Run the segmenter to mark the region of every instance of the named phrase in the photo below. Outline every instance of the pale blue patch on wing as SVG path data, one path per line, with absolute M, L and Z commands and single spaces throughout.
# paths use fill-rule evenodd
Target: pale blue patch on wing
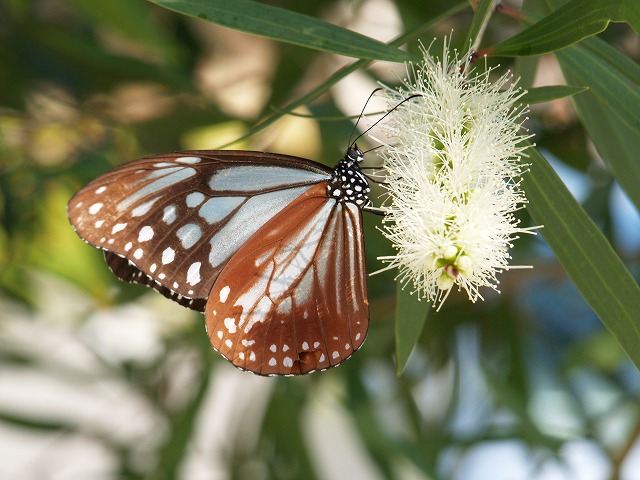
M 201 206 L 198 213 L 200 217 L 204 218 L 207 223 L 210 224 L 216 223 L 222 220 L 226 217 L 236 208 L 246 200 L 246 197 L 214 197 L 211 198 Z
M 261 227 L 294 200 L 313 186 L 303 186 L 285 190 L 270 192 L 251 197 L 234 215 L 225 226 L 210 239 L 211 247 L 209 258 L 210 263 L 215 269 L 225 261 Z
M 185 249 L 188 249 L 192 247 L 199 241 L 202 236 L 202 230 L 199 225 L 191 223 L 184 225 L 177 230 L 176 233 L 182 244 Z
M 267 165 L 248 165 L 246 166 L 236 166 L 228 168 L 223 168 L 215 172 L 211 177 L 209 181 L 209 187 L 215 191 L 251 191 L 291 186 L 292 184 L 320 182 L 330 179 L 330 173 L 319 173 L 306 170 Z
M 150 173 L 146 178 L 154 178 L 164 174 L 166 175 L 161 177 L 136 191 L 131 195 L 122 200 L 117 206 L 118 211 L 126 210 L 134 204 L 147 196 L 185 180 L 196 174 L 196 169 L 189 167 L 177 167 L 164 169 Z

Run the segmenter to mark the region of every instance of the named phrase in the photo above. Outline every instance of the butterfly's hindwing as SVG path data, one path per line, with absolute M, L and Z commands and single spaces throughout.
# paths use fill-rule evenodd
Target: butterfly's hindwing
M 336 366 L 350 356 L 364 341 L 368 326 L 368 307 L 360 210 L 354 204 L 327 198 L 326 184 L 319 184 L 306 192 L 262 227 L 236 253 L 215 282 L 205 309 L 208 333 L 213 346 L 237 367 L 262 375 L 294 375 Z

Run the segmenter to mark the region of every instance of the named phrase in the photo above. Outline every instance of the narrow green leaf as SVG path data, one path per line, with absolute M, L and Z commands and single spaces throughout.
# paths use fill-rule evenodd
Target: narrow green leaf
M 560 262 L 587 302 L 620 344 L 636 367 L 640 369 L 640 288 L 604 236 L 570 193 L 546 160 L 533 147 L 528 150 L 531 171 L 524 177 L 524 188 L 529 199 L 528 210 L 536 223 L 543 225 L 542 234 Z
M 519 56 L 538 55 L 555 51 L 562 49 L 605 30 L 610 22 L 628 22 L 636 31 L 640 33 L 640 1 L 632 0 L 571 0 L 556 10 L 523 31 L 490 49 L 493 54 L 509 56 Z
M 182 14 L 198 18 L 236 30 L 321 51 L 345 55 L 351 57 L 394 62 L 404 62 L 415 58 L 413 55 L 394 47 L 319 19 L 280 8 L 250 0 L 148 0 L 158 5 Z
M 640 89 L 632 83 L 631 76 L 638 74 L 636 78 L 640 78 L 640 65 L 633 66 L 629 59 L 602 41 L 594 38 L 589 40 L 585 45 L 579 45 L 558 53 L 558 59 L 566 79 L 571 83 L 588 85 L 590 92 L 571 98 L 581 121 L 601 156 L 615 177 L 637 208 L 640 209 L 640 162 L 638 162 L 638 145 L 640 145 Z
M 424 327 L 431 305 L 426 301 L 419 301 L 417 294 L 410 294 L 411 288 L 403 288 L 398 282 L 396 293 L 396 318 L 395 329 L 396 351 L 396 370 L 398 375 L 402 374 L 412 351 L 417 342 Z
M 491 14 L 494 7 L 494 0 L 481 0 L 478 5 L 473 17 L 463 48 L 467 48 L 474 43 L 482 28 L 488 16 Z
M 217 147 L 220 148 L 225 148 L 234 143 L 242 141 L 252 136 L 270 126 L 283 116 L 299 107 L 310 103 L 314 100 L 318 98 L 338 82 L 353 72 L 366 67 L 371 62 L 367 60 L 358 60 L 341 68 L 323 83 L 308 93 L 290 103 L 275 113 L 270 115 L 262 120 L 252 128 L 246 134 L 230 143 Z M 399 36 L 388 44 L 398 46 L 415 39 L 441 21 L 467 8 L 468 4 L 466 0 L 463 0 L 453 6 L 449 9 L 425 24 L 420 25 Z
M 588 86 L 595 95 L 611 108 L 612 112 L 616 113 L 623 122 L 633 129 L 640 131 L 640 88 L 613 70 L 606 62 L 592 54 L 583 48 L 573 48 L 565 51 L 557 52 L 556 54 L 563 67 L 583 83 Z
M 587 91 L 589 87 L 567 86 L 543 86 L 545 87 L 531 88 L 527 89 L 527 93 L 521 97 L 518 101 L 519 104 L 534 104 L 571 96 Z

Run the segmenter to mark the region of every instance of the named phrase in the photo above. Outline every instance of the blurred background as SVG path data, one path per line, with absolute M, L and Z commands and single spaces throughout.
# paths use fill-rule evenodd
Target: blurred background
M 501 295 L 485 290 L 485 300 L 471 305 L 463 294 L 453 293 L 439 313 L 432 312 L 403 375 L 397 377 L 394 361 L 394 272 L 370 276 L 371 331 L 361 351 L 338 368 L 298 378 L 262 378 L 236 370 L 209 346 L 202 317 L 145 288 L 118 282 L 105 265 L 100 252 L 81 242 L 67 222 L 65 204 L 77 189 L 114 166 L 149 154 L 185 149 L 213 149 L 245 135 L 257 121 L 325 82 L 335 71 L 353 60 L 254 37 L 176 14 L 140 0 L 6 0 L 0 4 L 0 478 L 5 479 L 392 479 L 640 479 L 640 376 L 574 288 L 540 235 L 516 242 L 513 264 L 534 265 L 533 270 L 515 270 L 501 275 Z M 608 238 L 637 279 L 639 270 L 640 219 L 593 149 L 568 99 L 532 106 L 529 125 L 538 146 Z M 332 165 L 344 154 L 356 116 L 379 81 L 394 85 L 404 74 L 404 65 L 378 62 L 332 86 L 330 92 L 298 112 L 313 118 L 287 116 L 232 148 L 267 150 L 301 156 Z M 327 20 L 386 42 L 410 27 L 428 22 L 454 5 L 448 1 L 334 0 L 311 2 L 280 0 L 269 3 Z M 425 45 L 454 31 L 453 42 L 460 50 L 473 13 L 467 6 L 423 34 Z M 379 217 L 365 216 L 368 272 L 382 268 L 377 258 L 391 251 L 378 229 Z M 638 36 L 624 24 L 613 24 L 600 36 L 637 61 L 640 55 Z M 565 83 L 552 55 L 535 58 L 535 86 Z M 495 14 L 482 42 L 488 45 L 512 35 L 520 27 L 512 19 Z M 509 67 L 518 74 L 520 66 L 502 58 L 496 76 Z

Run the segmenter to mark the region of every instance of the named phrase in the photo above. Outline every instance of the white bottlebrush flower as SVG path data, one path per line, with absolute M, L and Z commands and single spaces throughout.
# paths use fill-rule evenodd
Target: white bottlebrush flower
M 411 281 L 420 297 L 427 297 L 438 309 L 455 285 L 465 290 L 473 302 L 482 297 L 479 289 L 486 286 L 497 290 L 497 274 L 509 268 L 509 250 L 519 233 L 530 233 L 532 229 L 520 228 L 514 212 L 527 203 L 518 178 L 527 167 L 519 159 L 523 154 L 522 140 L 529 137 L 520 132 L 528 108 L 516 105 L 516 100 L 524 93 L 510 84 L 511 74 L 506 74 L 494 82 L 489 82 L 489 72 L 477 73 L 470 68 L 470 55 L 461 58 L 449 52 L 446 41 L 442 61 L 435 59 L 423 48 L 424 62 L 409 67 L 409 77 L 400 89 L 383 88 L 389 111 L 411 95 L 420 95 L 403 103 L 388 115 L 381 127 L 392 142 L 379 150 L 387 172 L 386 187 L 388 191 L 383 232 L 391 241 L 396 251 L 395 255 L 379 258 L 391 268 L 399 268 L 399 279 L 404 286 Z

